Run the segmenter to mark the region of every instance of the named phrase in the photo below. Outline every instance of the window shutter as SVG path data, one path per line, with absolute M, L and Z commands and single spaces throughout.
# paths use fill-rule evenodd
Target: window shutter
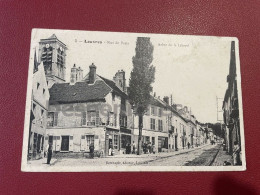
M 114 126 L 117 126 L 117 114 L 114 114 Z
M 58 120 L 58 112 L 55 112 L 54 115 L 54 119 L 53 126 L 57 126 Z
M 89 110 L 87 113 L 87 121 L 90 122 L 91 122 L 91 112 Z
M 82 112 L 82 125 L 86 125 L 86 112 Z
M 99 111 L 96 111 L 96 125 L 100 125 Z

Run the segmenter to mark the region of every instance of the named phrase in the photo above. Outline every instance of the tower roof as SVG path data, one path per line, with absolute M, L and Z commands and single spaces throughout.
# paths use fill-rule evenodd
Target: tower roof
M 61 41 L 59 40 L 55 34 L 52 34 L 49 38 L 42 39 L 41 38 L 39 43 L 43 43 L 54 42 L 58 42 L 64 46 L 65 48 L 66 49 L 67 49 L 66 44 L 65 44 Z
M 47 39 L 57 39 L 56 35 L 54 33 L 52 36 Z
M 96 67 L 93 62 L 89 67 L 92 68 L 96 68 Z

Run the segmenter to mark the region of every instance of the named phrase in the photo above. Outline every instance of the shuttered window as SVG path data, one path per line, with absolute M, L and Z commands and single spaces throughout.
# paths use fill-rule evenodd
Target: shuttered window
M 152 119 L 151 117 L 150 122 L 150 129 L 155 130 L 155 119 Z
M 82 112 L 82 125 L 86 125 L 86 114 L 87 116 L 86 112 Z
M 58 120 L 58 112 L 54 112 L 54 117 L 53 126 L 57 126 Z

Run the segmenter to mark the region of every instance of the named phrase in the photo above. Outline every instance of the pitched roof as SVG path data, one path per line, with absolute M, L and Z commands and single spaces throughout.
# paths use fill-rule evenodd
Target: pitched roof
M 42 42 L 57 41 L 60 43 L 67 49 L 67 48 L 66 44 L 59 40 L 55 34 L 54 34 L 48 38 L 40 39 L 40 44 Z
M 150 104 L 156 106 L 163 108 L 167 107 L 166 106 L 158 100 L 158 99 L 151 95 L 150 98 Z
M 56 35 L 54 33 L 52 36 L 47 39 L 57 39 Z
M 78 82 L 73 85 L 71 85 L 68 83 L 57 83 L 53 85 L 50 89 L 50 104 L 54 104 L 55 102 L 62 103 L 67 103 L 86 102 L 105 101 L 105 98 L 108 93 L 112 90 L 106 85 L 104 81 L 100 80 L 95 80 L 97 81 L 93 84 L 89 84 L 86 82 Z
M 107 79 L 99 75 L 98 76 L 110 87 L 111 87 L 114 92 L 120 96 L 124 97 L 124 98 L 128 99 L 128 98 L 127 94 L 117 87 L 114 81 Z

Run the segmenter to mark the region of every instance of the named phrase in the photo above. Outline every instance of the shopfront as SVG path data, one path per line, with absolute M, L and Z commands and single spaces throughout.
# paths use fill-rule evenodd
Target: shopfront
M 119 153 L 120 149 L 120 144 L 119 146 L 120 140 L 119 130 L 110 128 L 106 128 L 106 132 L 105 147 L 105 155 L 108 156 L 115 155 Z
M 164 137 L 158 136 L 158 152 L 166 152 L 164 151 L 168 150 L 168 137 Z
M 133 145 L 132 140 L 133 140 L 132 137 L 132 133 L 131 135 L 132 131 L 130 129 L 124 128 L 121 127 L 120 130 L 121 145 L 119 146 L 121 146 L 120 151 L 121 149 L 121 153 L 126 154 L 130 154 L 132 151 L 132 143 Z

